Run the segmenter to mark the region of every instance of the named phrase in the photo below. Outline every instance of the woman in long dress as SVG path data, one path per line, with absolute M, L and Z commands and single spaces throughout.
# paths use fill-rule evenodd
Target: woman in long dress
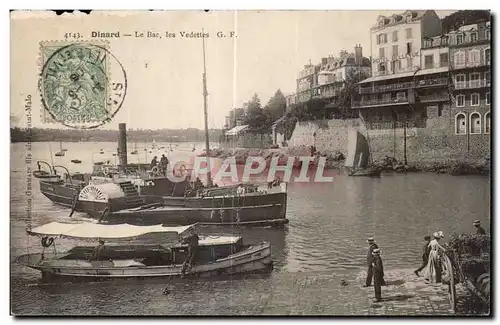
M 430 252 L 428 262 L 425 273 L 425 280 L 431 283 L 437 283 L 441 282 L 441 255 L 444 250 L 444 248 L 439 244 L 439 240 L 445 236 L 440 232 L 435 232 L 433 235 L 434 239 L 429 243 Z

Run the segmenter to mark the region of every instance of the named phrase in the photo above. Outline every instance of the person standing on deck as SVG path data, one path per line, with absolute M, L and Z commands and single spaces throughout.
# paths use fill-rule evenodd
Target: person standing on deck
M 369 237 L 367 241 L 369 245 L 369 247 L 367 257 L 367 266 L 368 266 L 366 282 L 364 286 L 366 287 L 371 286 L 371 284 L 373 276 L 373 267 L 372 263 L 373 257 L 373 250 L 379 248 L 375 241 L 373 237 Z M 382 275 L 382 284 L 380 285 L 385 285 L 385 281 Z
M 486 231 L 481 227 L 481 223 L 480 220 L 475 220 L 473 224 L 473 225 L 476 229 L 476 234 L 481 235 L 485 235 L 486 233 Z
M 169 162 L 168 158 L 164 155 L 166 154 L 162 154 L 162 156 L 160 160 L 160 167 L 162 174 L 166 176 L 168 166 Z
M 431 240 L 431 236 L 425 236 L 424 238 L 425 242 L 422 252 L 422 265 L 416 270 L 414 272 L 416 276 L 419 276 L 419 272 L 423 270 L 427 265 L 429 256 L 430 249 L 429 244 Z
M 188 244 L 188 253 L 182 269 L 182 276 L 184 276 L 186 271 L 188 267 L 191 269 L 195 261 L 197 253 L 199 242 L 199 237 L 194 230 L 191 230 L 192 232 L 190 236 L 186 238 L 183 242 Z
M 380 250 L 377 248 L 373 250 L 372 254 L 372 265 L 374 282 L 375 300 L 377 302 L 381 301 L 381 286 L 386 284 L 385 283 L 384 278 L 383 265 L 382 260 L 380 256 Z
M 157 166 L 158 162 L 157 160 L 157 156 L 154 156 L 150 164 L 150 169 L 152 169 Z

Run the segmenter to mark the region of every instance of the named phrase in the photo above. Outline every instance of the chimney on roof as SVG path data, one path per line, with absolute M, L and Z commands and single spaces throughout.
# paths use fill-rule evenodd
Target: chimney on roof
M 361 65 L 362 63 L 362 59 L 363 57 L 362 52 L 362 48 L 360 44 L 358 45 L 357 43 L 354 48 L 354 52 L 355 64 L 357 65 Z

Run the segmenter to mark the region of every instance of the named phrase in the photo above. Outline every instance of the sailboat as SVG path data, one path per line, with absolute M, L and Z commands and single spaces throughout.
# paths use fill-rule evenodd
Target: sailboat
M 55 156 L 60 157 L 65 156 L 65 151 L 66 153 L 67 149 L 63 149 L 62 146 L 62 141 L 60 141 L 60 151 L 55 154 Z
M 138 154 L 137 147 L 137 142 L 134 142 L 134 150 L 130 153 L 133 155 L 134 155 Z
M 348 176 L 356 176 L 379 177 L 381 173 L 379 169 L 373 167 L 369 167 L 370 154 L 368 142 L 366 138 L 354 128 L 350 128 L 348 135 L 348 151 L 347 158 L 345 162 L 345 166 L 349 169 Z

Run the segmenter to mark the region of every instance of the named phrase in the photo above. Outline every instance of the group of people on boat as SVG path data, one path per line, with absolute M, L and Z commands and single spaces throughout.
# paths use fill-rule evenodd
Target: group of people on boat
M 158 156 L 154 156 L 150 164 L 150 168 L 153 172 L 156 171 L 160 174 L 166 176 L 167 170 L 169 163 L 169 161 L 165 154 L 162 154 L 162 158 L 161 156 L 159 163 L 157 157 Z

